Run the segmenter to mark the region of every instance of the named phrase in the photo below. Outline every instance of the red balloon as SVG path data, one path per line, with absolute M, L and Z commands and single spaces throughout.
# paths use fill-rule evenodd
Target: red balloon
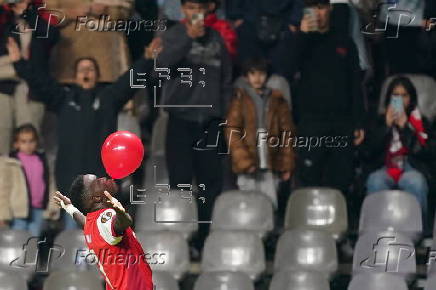
M 140 139 L 134 134 L 128 131 L 118 131 L 108 136 L 105 141 L 102 147 L 101 152 L 102 161 L 108 175 L 115 179 L 121 179 L 133 173 L 140 165 L 144 156 L 144 147 Z

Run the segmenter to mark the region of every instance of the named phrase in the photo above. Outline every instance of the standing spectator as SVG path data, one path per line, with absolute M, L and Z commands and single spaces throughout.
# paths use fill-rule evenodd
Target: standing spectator
M 296 31 L 299 26 L 303 10 L 303 0 L 258 0 L 254 1 L 244 0 L 230 0 L 226 2 L 227 15 L 229 20 L 233 21 L 238 33 L 239 44 L 238 55 L 241 64 L 244 60 L 256 57 L 262 57 L 268 59 L 272 66 L 272 73 L 288 74 L 286 67 L 283 67 L 283 56 L 289 54 L 289 49 L 288 42 L 293 42 L 291 31 Z
M 277 207 L 277 189 L 278 181 L 275 175 L 279 176 L 283 181 L 289 180 L 295 167 L 294 161 L 293 144 L 291 140 L 295 134 L 291 115 L 288 104 L 280 92 L 266 87 L 267 75 L 267 62 L 262 59 L 254 59 L 246 62 L 243 67 L 243 74 L 250 87 L 246 89 L 236 89 L 236 97 L 232 100 L 227 117 L 227 125 L 225 132 L 229 145 L 234 173 L 238 174 L 238 187 L 243 190 L 260 190 L 270 197 L 273 204 Z M 277 147 L 277 140 L 283 140 L 283 134 L 288 142 Z
M 434 159 L 434 140 L 427 135 L 432 132 L 426 120 L 421 115 L 417 105 L 417 95 L 415 87 L 408 78 L 400 76 L 392 80 L 387 90 L 385 105 L 386 111 L 373 130 L 369 135 L 365 145 L 367 158 L 371 161 L 371 172 L 367 181 L 367 190 L 369 194 L 384 190 L 398 188 L 414 195 L 420 203 L 425 217 L 427 210 L 427 200 L 428 186 L 426 178 L 430 173 L 428 166 L 428 161 Z
M 44 108 L 42 104 L 31 100 L 31 94 L 25 82 L 21 81 L 15 73 L 13 66 L 7 54 L 6 45 L 8 37 L 13 37 L 19 43 L 22 54 L 29 56 L 29 60 L 44 73 L 48 73 L 48 62 L 51 49 L 55 44 L 59 37 L 59 32 L 55 26 L 54 18 L 50 19 L 47 15 L 47 11 L 39 8 L 37 1 L 24 0 L 22 1 L 16 1 L 12 4 L 6 4 L 0 5 L 0 106 L 3 111 L 0 118 L 0 154 L 7 154 L 9 151 L 11 136 L 14 126 L 19 126 L 25 123 L 31 123 L 39 129 L 44 112 Z
M 130 87 L 130 81 L 129 72 L 124 73 L 116 82 L 111 85 L 106 86 L 98 84 L 99 76 L 99 67 L 94 58 L 83 58 L 76 60 L 75 69 L 75 84 L 69 87 L 62 86 L 51 77 L 38 72 L 38 68 L 32 67 L 31 63 L 22 58 L 20 51 L 16 43 L 11 38 L 8 46 L 10 59 L 14 62 L 16 73 L 27 82 L 37 98 L 46 104 L 47 108 L 58 115 L 58 149 L 55 170 L 56 180 L 58 189 L 67 192 L 74 178 L 79 174 L 85 172 L 97 173 L 101 176 L 105 174 L 100 158 L 100 149 L 106 137 L 116 130 L 118 112 L 133 95 L 135 90 Z M 134 73 L 147 72 L 153 68 L 152 51 L 161 45 L 157 38 L 147 49 L 144 57 L 136 62 L 132 68 Z M 74 199 L 79 197 L 70 197 Z
M 38 152 L 39 137 L 36 128 L 30 124 L 26 124 L 15 129 L 13 140 L 14 151 L 11 153 L 11 157 L 18 159 L 22 167 L 26 178 L 28 202 L 23 205 L 29 209 L 28 217 L 20 218 L 14 218 L 12 221 L 12 228 L 19 230 L 29 230 L 33 236 L 40 236 L 42 230 L 44 218 L 44 212 L 47 208 L 50 217 L 57 216 L 58 212 L 55 206 L 50 206 L 50 193 L 56 192 L 52 186 L 50 189 L 49 172 L 47 162 L 43 153 Z
M 235 60 L 237 55 L 237 47 L 238 41 L 236 32 L 233 28 L 231 22 L 223 19 L 219 19 L 216 13 L 219 5 L 219 0 L 211 0 L 209 3 L 209 13 L 205 20 L 205 26 L 210 27 L 215 30 L 219 32 L 225 43 L 230 56 Z
M 300 148 L 297 169 L 300 182 L 302 186 L 330 186 L 341 190 L 346 193 L 351 185 L 353 177 L 353 159 L 354 145 L 360 145 L 364 139 L 363 121 L 364 111 L 358 55 L 354 43 L 348 36 L 331 31 L 329 23 L 331 7 L 328 0 L 305 0 L 306 7 L 312 9 L 310 14 L 305 14 L 301 24 L 301 31 L 296 38 L 298 67 L 301 77 L 293 111 L 298 120 L 297 127 L 300 136 L 313 143 L 309 146 L 298 145 Z
M 216 143 L 220 129 L 219 125 L 224 117 L 231 95 L 231 62 L 225 45 L 219 33 L 204 25 L 203 16 L 207 13 L 209 0 L 182 0 L 182 9 L 185 16 L 185 20 L 175 25 L 163 35 L 163 50 L 158 59 L 159 66 L 169 68 L 174 72 L 179 68 L 192 68 L 192 86 L 181 82 L 187 79 L 181 75 L 172 78 L 164 84 L 163 102 L 169 114 L 169 118 L 166 139 L 166 160 L 169 173 L 169 180 L 171 188 L 176 188 L 178 184 L 192 184 L 195 176 L 196 184 L 205 184 L 206 202 L 199 205 L 199 220 L 210 220 L 212 208 L 215 198 L 222 190 L 222 163 L 216 147 L 211 149 L 208 145 Z M 207 233 L 206 224 L 200 224 L 199 241 L 206 237 Z

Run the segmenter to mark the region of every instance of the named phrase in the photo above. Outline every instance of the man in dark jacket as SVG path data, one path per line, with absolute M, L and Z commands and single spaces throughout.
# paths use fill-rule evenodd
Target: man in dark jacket
M 299 149 L 299 164 L 297 168 L 301 185 L 306 186 L 330 186 L 347 192 L 352 181 L 353 175 L 353 146 L 362 144 L 364 137 L 363 125 L 364 107 L 361 85 L 359 62 L 356 48 L 352 40 L 344 34 L 338 34 L 330 30 L 329 19 L 331 8 L 328 0 L 305 0 L 306 7 L 312 8 L 313 13 L 304 16 L 301 26 L 301 32 L 296 35 L 296 58 L 301 76 L 299 83 L 299 87 L 294 106 L 297 119 L 297 134 L 309 143 L 306 147 L 304 142 L 296 144 Z
M 166 159 L 171 188 L 177 188 L 177 184 L 192 184 L 194 176 L 197 184 L 205 184 L 206 203 L 199 205 L 199 219 L 204 220 L 210 220 L 210 215 L 215 197 L 222 191 L 222 162 L 216 148 L 207 147 L 206 145 L 212 146 L 224 135 L 218 133 L 220 124 L 225 115 L 232 92 L 231 62 L 225 45 L 218 32 L 204 25 L 204 17 L 207 12 L 209 0 L 184 0 L 181 7 L 187 19 L 175 25 L 163 35 L 163 50 L 158 59 L 159 66 L 175 71 L 184 68 L 192 68 L 192 79 L 181 74 L 177 77 L 173 77 L 164 84 L 163 103 L 169 114 L 166 142 Z M 200 236 L 205 237 L 207 230 L 200 224 Z
M 115 131 L 117 124 L 117 115 L 124 105 L 133 95 L 135 90 L 131 88 L 129 72 L 124 73 L 114 84 L 106 86 L 97 83 L 99 75 L 98 65 L 93 58 L 85 58 L 77 60 L 75 68 L 75 84 L 69 87 L 63 86 L 55 81 L 52 77 L 42 74 L 26 60 L 22 58 L 20 51 L 15 41 L 9 39 L 8 47 L 10 59 L 14 62 L 14 66 L 18 75 L 26 81 L 37 99 L 45 104 L 48 109 L 54 111 L 58 118 L 58 148 L 55 173 L 58 189 L 63 192 L 68 192 L 69 187 L 76 175 L 86 172 L 91 172 L 100 176 L 105 175 L 100 156 L 100 149 L 103 142 L 108 135 Z M 132 66 L 134 73 L 148 72 L 153 66 L 153 61 L 149 59 L 151 54 L 147 52 L 147 56 L 139 60 Z M 154 50 L 159 44 L 155 40 L 147 49 L 147 51 Z

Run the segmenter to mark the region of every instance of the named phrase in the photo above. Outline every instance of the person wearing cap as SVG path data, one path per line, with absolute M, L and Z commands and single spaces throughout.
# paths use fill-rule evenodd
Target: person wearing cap
M 365 110 L 361 85 L 361 77 L 357 50 L 352 39 L 345 34 L 336 32 L 330 26 L 330 18 L 331 8 L 329 0 L 305 0 L 305 14 L 302 20 L 300 30 L 295 36 L 295 59 L 299 76 L 297 93 L 293 110 L 297 120 L 297 131 L 299 135 L 306 138 L 312 142 L 311 146 L 298 146 L 298 159 L 297 170 L 299 185 L 304 186 L 327 186 L 339 189 L 346 193 L 353 180 L 353 160 L 354 148 L 362 143 L 364 139 L 363 121 Z

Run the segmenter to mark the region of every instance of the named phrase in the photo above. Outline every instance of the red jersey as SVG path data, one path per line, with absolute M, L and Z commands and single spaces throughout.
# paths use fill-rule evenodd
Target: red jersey
M 146 260 L 145 254 L 133 231 L 130 227 L 126 229 L 123 235 L 117 235 L 114 230 L 114 224 L 116 212 L 113 208 L 103 209 L 87 214 L 84 229 L 85 240 L 90 251 L 95 254 L 95 262 L 98 262 L 99 269 L 106 281 L 106 290 L 153 290 L 152 272 Z

